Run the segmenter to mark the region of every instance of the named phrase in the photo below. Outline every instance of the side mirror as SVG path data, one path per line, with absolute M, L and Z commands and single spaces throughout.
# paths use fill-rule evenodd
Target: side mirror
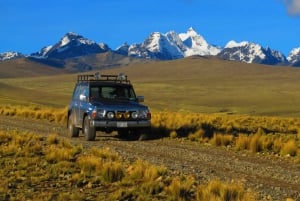
M 144 96 L 137 96 L 137 102 L 144 102 Z
M 87 97 L 85 95 L 81 94 L 79 97 L 80 101 L 85 101 L 86 102 L 87 101 Z

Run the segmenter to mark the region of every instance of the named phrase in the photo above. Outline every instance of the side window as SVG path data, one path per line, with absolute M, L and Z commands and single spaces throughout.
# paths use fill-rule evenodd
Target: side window
M 80 88 L 81 88 L 80 85 L 77 85 L 73 94 L 73 100 L 79 100 Z
M 79 91 L 78 96 L 78 100 L 84 101 L 84 102 L 88 100 L 89 96 L 88 98 L 89 93 L 89 89 L 88 86 L 84 85 L 81 85 Z M 85 96 L 85 98 L 82 97 Z
M 83 95 L 87 97 L 88 97 L 89 93 L 88 87 L 84 86 L 83 85 L 81 95 Z

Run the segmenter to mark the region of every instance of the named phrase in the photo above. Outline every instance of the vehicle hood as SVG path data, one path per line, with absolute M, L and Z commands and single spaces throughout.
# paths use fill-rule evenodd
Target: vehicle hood
M 111 101 L 94 101 L 92 104 L 98 108 L 101 108 L 107 110 L 133 110 L 148 109 L 148 107 L 139 103 L 134 101 L 122 100 L 115 100 Z

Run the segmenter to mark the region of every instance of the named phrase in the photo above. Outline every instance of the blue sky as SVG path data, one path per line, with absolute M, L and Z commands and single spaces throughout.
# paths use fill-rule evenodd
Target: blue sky
M 79 34 L 98 43 L 104 42 L 113 50 L 125 42 L 130 44 L 143 42 L 152 32 L 160 32 L 165 33 L 172 30 L 178 33 L 186 32 L 189 27 L 193 27 L 197 33 L 203 36 L 208 43 L 224 47 L 229 40 L 242 41 L 249 41 L 281 51 L 287 56 L 292 48 L 300 47 L 300 0 L 180 0 L 87 0 L 50 0 L 46 1 L 34 0 L 0 0 L 0 17 L 1 21 L 0 42 L 0 53 L 8 51 L 15 51 L 27 54 L 39 51 L 43 47 L 54 44 L 62 38 L 66 33 L 71 31 Z

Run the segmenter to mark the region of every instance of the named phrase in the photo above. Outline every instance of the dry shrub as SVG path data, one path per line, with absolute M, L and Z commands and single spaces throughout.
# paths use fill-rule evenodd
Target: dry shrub
M 210 141 L 213 145 L 218 146 L 226 146 L 230 145 L 233 141 L 233 136 L 228 134 L 214 134 L 212 139 Z
M 205 131 L 203 129 L 200 129 L 196 130 L 196 132 L 192 133 L 191 132 L 188 136 L 188 139 L 192 141 L 201 141 L 205 136 Z
M 172 200 L 179 200 L 183 201 L 186 200 L 190 200 L 192 195 L 191 191 L 193 186 L 195 182 L 194 178 L 190 176 L 186 176 L 188 177 L 180 177 L 182 178 L 175 177 L 170 184 L 170 185 L 165 188 L 166 193 L 169 195 Z
M 55 199 L 58 201 L 64 201 L 68 200 L 70 201 L 81 200 L 85 200 L 86 198 L 86 196 L 82 193 L 78 191 L 79 192 L 63 192 L 59 193 L 58 197 Z M 51 198 L 50 200 L 52 200 Z
M 242 201 L 240 200 L 247 201 L 254 201 L 255 197 L 249 192 L 245 191 L 243 185 L 237 183 L 225 184 L 217 180 L 214 180 L 210 182 L 207 186 L 203 185 L 198 186 L 198 188 L 196 194 L 196 200 L 201 201 L 207 200 L 214 201 Z
M 124 168 L 120 162 L 112 162 L 110 163 L 105 163 L 103 166 L 102 170 L 102 174 L 103 180 L 110 183 L 119 181 L 124 177 L 125 173 L 125 172 Z
M 72 173 L 72 177 L 67 181 L 69 181 L 71 185 L 75 184 L 79 185 L 78 184 L 82 183 L 83 179 L 84 181 L 83 174 L 78 173 L 74 173 L 73 175 Z
M 129 178 L 135 180 L 152 181 L 158 178 L 166 173 L 166 168 L 162 166 L 158 166 L 150 165 L 148 162 L 140 160 L 136 160 L 135 163 L 128 167 L 127 171 Z
M 91 176 L 92 176 L 94 172 L 95 175 L 100 175 L 101 173 L 101 169 L 103 165 L 103 161 L 99 157 L 89 154 L 87 155 L 80 155 L 77 159 L 77 163 L 81 169 L 81 170 L 84 175 Z
M 114 161 L 119 160 L 119 155 L 108 148 L 98 149 L 100 148 L 92 147 L 89 151 L 89 153 L 104 160 L 110 161 Z
M 256 135 L 252 135 L 250 138 L 250 146 L 249 148 L 252 153 L 256 153 L 262 151 L 262 147 L 261 142 L 260 140 L 261 136 L 260 134 L 254 134 Z
M 178 136 L 176 131 L 171 131 L 170 136 L 170 138 L 175 139 L 173 138 L 177 138 L 177 136 Z
M 296 156 L 297 154 L 298 147 L 297 146 L 295 140 L 291 139 L 290 140 L 283 144 L 281 151 L 281 155 L 283 155 Z
M 284 142 L 282 138 L 275 138 L 273 144 L 273 149 L 272 149 L 274 153 L 279 154 L 280 153 L 283 146 Z
M 47 141 L 50 145 L 53 144 L 58 144 L 59 142 L 59 138 L 57 134 L 51 134 L 47 137 Z
M 45 156 L 48 162 L 52 163 L 56 163 L 62 161 L 68 161 L 74 158 L 74 156 L 77 151 L 75 149 L 71 149 L 63 147 L 61 147 L 54 145 L 50 145 L 48 149 L 45 152 L 46 155 Z
M 1 115 L 12 116 L 18 116 L 35 119 L 42 119 L 47 120 L 51 122 L 61 123 L 65 123 L 67 118 L 67 107 L 63 108 L 51 108 L 44 106 L 35 105 L 23 106 L 11 106 L 7 105 L 9 106 L 0 106 L 0 113 Z
M 264 135 L 263 134 L 260 138 L 262 149 L 268 151 L 272 151 L 273 147 L 273 143 L 274 139 L 273 136 Z
M 241 134 L 241 135 L 238 136 L 236 140 L 235 146 L 236 150 L 248 150 L 250 146 L 250 140 L 249 136 Z

